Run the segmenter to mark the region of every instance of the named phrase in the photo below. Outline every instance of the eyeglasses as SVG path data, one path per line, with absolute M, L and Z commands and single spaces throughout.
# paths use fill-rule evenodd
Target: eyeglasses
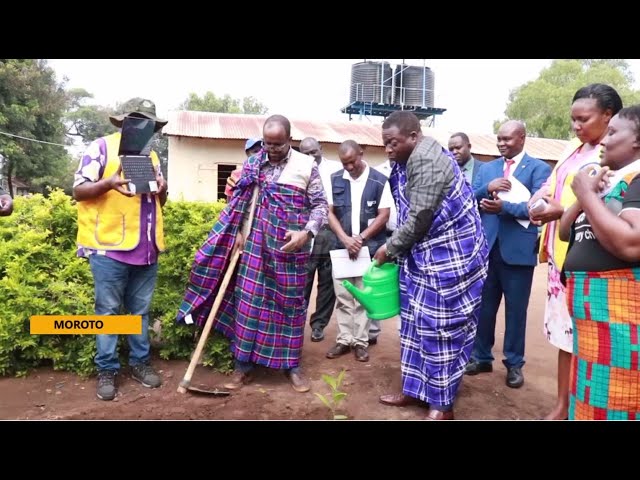
M 263 147 L 268 150 L 282 150 L 289 145 L 289 142 L 281 143 L 279 144 L 275 143 L 271 143 L 264 141 L 263 142 Z

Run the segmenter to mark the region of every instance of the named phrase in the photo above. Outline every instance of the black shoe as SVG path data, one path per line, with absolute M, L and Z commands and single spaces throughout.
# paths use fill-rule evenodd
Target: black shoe
M 367 349 L 368 348 L 361 345 L 356 345 L 353 350 L 354 350 L 355 359 L 358 361 L 365 362 L 369 361 L 369 355 Z
M 147 363 L 135 365 L 131 365 L 131 377 L 135 380 L 139 382 L 144 386 L 148 388 L 155 388 L 159 387 L 162 383 L 161 378 L 151 365 Z
M 378 343 L 378 339 L 377 337 L 375 338 L 371 338 L 368 340 L 368 344 L 371 345 L 376 345 Z
M 340 343 L 336 343 L 326 354 L 326 358 L 332 359 L 337 358 L 350 352 L 351 349 L 349 345 L 342 344 Z
M 116 379 L 117 371 L 106 370 L 98 372 L 97 389 L 96 393 L 98 398 L 102 400 L 109 401 L 113 400 L 117 394 Z
M 323 340 L 324 340 L 324 333 L 322 329 L 318 328 L 313 328 L 312 330 L 311 337 L 311 341 L 314 342 L 319 342 Z
M 508 369 L 506 380 L 506 385 L 511 388 L 520 388 L 524 383 L 524 377 L 521 368 L 513 367 Z
M 490 363 L 482 363 L 472 360 L 466 365 L 464 373 L 467 375 L 476 375 L 480 373 L 488 373 L 493 371 L 492 364 Z

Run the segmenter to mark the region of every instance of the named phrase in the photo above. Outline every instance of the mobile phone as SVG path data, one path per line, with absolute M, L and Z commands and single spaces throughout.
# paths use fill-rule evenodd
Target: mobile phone
M 602 168 L 600 164 L 596 162 L 591 162 L 580 167 L 580 170 L 587 169 L 589 170 L 589 176 L 592 177 L 596 176 L 600 169 Z
M 530 206 L 530 212 L 534 213 L 535 214 L 540 213 L 545 210 L 548 204 L 548 203 L 545 199 L 541 198 L 537 200 Z

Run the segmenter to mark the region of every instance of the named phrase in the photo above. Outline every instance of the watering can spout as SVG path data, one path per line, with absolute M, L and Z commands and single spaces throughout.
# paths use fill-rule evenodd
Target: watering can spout
M 357 301 L 363 306 L 367 313 L 371 313 L 371 303 L 368 301 L 371 297 L 372 291 L 372 287 L 366 287 L 361 290 L 359 289 L 346 279 L 342 284 L 348 292 L 352 294 Z

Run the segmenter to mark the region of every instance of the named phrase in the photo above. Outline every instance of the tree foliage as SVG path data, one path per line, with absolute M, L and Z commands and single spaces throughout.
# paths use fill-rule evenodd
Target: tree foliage
M 268 112 L 268 108 L 252 96 L 245 97 L 241 100 L 232 98 L 228 93 L 221 97 L 216 96 L 213 92 L 208 91 L 201 97 L 194 93 L 190 93 L 188 97 L 178 108 L 184 110 L 229 113 L 256 114 L 264 114 Z
M 0 135 L 0 152 L 6 159 L 3 165 L 2 175 L 8 180 L 10 188 L 12 177 L 17 177 L 44 191 L 48 180 L 55 177 L 64 170 L 69 161 L 68 154 L 62 145 L 65 141 L 65 129 L 62 120 L 67 104 L 67 97 L 62 84 L 57 83 L 53 69 L 47 65 L 46 60 L 34 59 L 0 59 L 0 131 L 14 136 Z
M 640 103 L 640 91 L 632 90 L 633 76 L 627 62 L 621 59 L 574 59 L 570 60 L 554 60 L 550 66 L 542 70 L 537 79 L 520 86 L 511 91 L 505 113 L 506 119 L 494 121 L 494 132 L 496 132 L 501 124 L 510 119 L 525 121 L 528 136 L 564 139 L 570 139 L 572 135 L 570 116 L 571 101 L 577 89 L 592 83 L 605 83 L 616 89 L 622 98 L 625 106 Z
M 108 135 L 117 131 L 117 127 L 111 124 L 109 116 L 116 114 L 124 113 L 123 103 L 119 103 L 114 106 L 106 106 L 87 103 L 94 95 L 83 89 L 72 89 L 67 92 L 68 100 L 68 107 L 65 117 L 67 135 L 78 138 L 85 145 L 100 137 Z M 154 136 L 152 140 L 152 149 L 158 154 L 165 177 L 167 176 L 168 148 L 168 138 L 160 133 Z
M 116 127 L 110 123 L 109 118 L 114 112 L 113 108 L 99 105 L 87 104 L 87 101 L 93 98 L 93 94 L 81 88 L 67 90 L 67 110 L 64 117 L 67 127 L 66 134 L 73 137 L 79 137 L 85 145 L 98 138 L 107 135 L 116 131 Z

